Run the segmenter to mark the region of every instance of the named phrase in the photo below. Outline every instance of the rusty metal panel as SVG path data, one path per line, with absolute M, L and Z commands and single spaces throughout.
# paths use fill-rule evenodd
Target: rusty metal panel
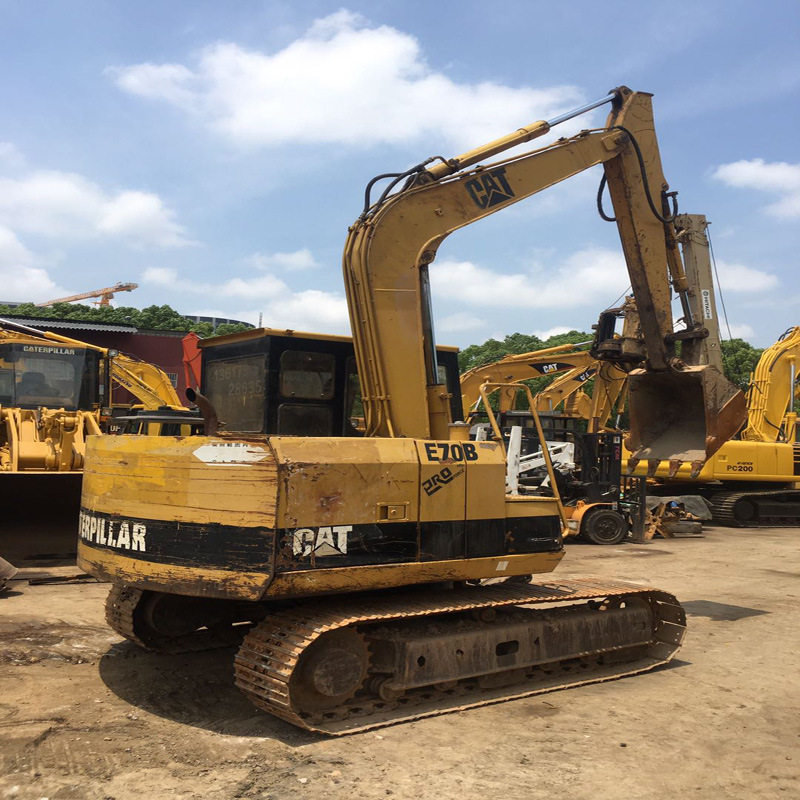
M 274 528 L 277 490 L 277 465 L 267 441 L 228 441 L 215 437 L 184 437 L 108 436 L 90 437 L 83 481 L 82 506 L 90 510 L 139 518 Z
M 277 528 L 289 528 L 363 524 L 384 521 L 416 521 L 418 513 L 419 465 L 413 441 L 403 439 L 271 437 L 270 442 L 276 453 L 280 491 Z

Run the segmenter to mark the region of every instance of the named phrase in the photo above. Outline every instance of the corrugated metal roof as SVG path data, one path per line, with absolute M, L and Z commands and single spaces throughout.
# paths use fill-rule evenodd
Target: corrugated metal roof
M 129 333 L 137 333 L 138 329 L 132 326 L 116 324 L 103 324 L 65 320 L 54 320 L 38 318 L 30 318 L 8 317 L 9 321 L 36 328 L 58 328 L 74 330 L 82 330 L 112 332 Z

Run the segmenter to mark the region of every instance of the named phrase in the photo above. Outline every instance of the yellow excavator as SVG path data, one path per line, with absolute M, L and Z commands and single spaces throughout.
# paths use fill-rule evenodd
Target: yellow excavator
M 513 426 L 520 427 L 519 454 L 515 480 L 524 482 L 530 492 L 535 487 L 546 488 L 550 481 L 541 443 L 535 433 L 530 413 L 515 410 L 521 382 L 534 377 L 555 376 L 555 380 L 533 396 L 534 405 L 540 417 L 566 520 L 565 537 L 579 537 L 594 544 L 609 545 L 618 544 L 644 523 L 643 488 L 639 480 L 622 478 L 622 432 L 607 427 L 610 415 L 625 404 L 627 373 L 614 363 L 597 361 L 584 343 L 562 345 L 522 354 L 511 354 L 494 362 L 471 369 L 461 376 L 462 404 L 470 410 L 467 417 L 477 438 L 497 424 L 499 434 L 511 444 Z M 591 396 L 583 390 L 592 378 L 595 384 Z M 491 396 L 497 395 L 496 410 L 489 409 Z
M 110 410 L 115 404 L 114 389 L 121 386 L 140 400 L 141 408 L 169 413 L 186 412 L 165 373 L 156 366 L 111 350 L 0 318 L 0 482 L 6 498 L 1 552 L 13 560 L 37 555 L 64 556 L 75 553 L 74 529 L 65 534 L 63 519 L 73 519 L 78 510 L 81 478 L 88 436 L 102 434 L 111 421 Z
M 669 660 L 681 644 L 686 620 L 679 602 L 667 592 L 609 580 L 529 581 L 554 569 L 563 555 L 563 510 L 558 497 L 507 490 L 506 446 L 499 438 L 470 442 L 466 424 L 452 418 L 452 391 L 439 375 L 427 268 L 446 235 L 595 165 L 602 163 L 640 317 L 644 366 L 629 373 L 632 453 L 638 458 L 689 461 L 696 471 L 744 421 L 744 397 L 714 369 L 693 363 L 693 344 L 705 334 L 687 310 L 684 327 L 674 331 L 670 286 L 687 302 L 686 278 L 673 248 L 673 201 L 662 173 L 649 95 L 620 87 L 603 99 L 554 120 L 539 122 L 454 159 L 431 159 L 396 175 L 373 204 L 368 185 L 364 211 L 350 229 L 342 261 L 366 426 L 363 436 L 264 435 L 263 411 L 270 396 L 283 397 L 291 416 L 303 398 L 305 413 L 326 420 L 323 400 L 336 395 L 341 375 L 312 353 L 288 355 L 280 375 L 258 370 L 258 360 L 232 362 L 218 376 L 247 429 L 219 428 L 220 416 L 204 403 L 208 435 L 195 437 L 94 437 L 89 441 L 79 525 L 79 566 L 113 585 L 107 603 L 107 621 L 123 636 L 155 651 L 178 652 L 229 644 L 245 634 L 235 660 L 236 683 L 255 705 L 305 729 L 338 734 L 645 671 Z M 547 133 L 559 123 L 607 103 L 612 105 L 606 125 L 517 156 L 483 165 L 484 160 Z
M 714 523 L 735 527 L 793 527 L 800 524 L 800 446 L 797 442 L 797 417 L 794 411 L 794 403 L 798 393 L 797 362 L 800 355 L 800 327 L 789 328 L 771 347 L 764 351 L 752 375 L 747 395 L 747 423 L 739 434 L 720 448 L 697 475 L 684 466 L 674 472 L 667 463 L 661 463 L 651 475 L 661 480 L 663 485 L 658 491 L 673 494 L 701 494 L 710 502 Z M 700 344 L 700 361 L 722 370 L 722 356 L 713 282 L 707 219 L 701 215 L 677 215 L 676 229 L 690 286 L 689 305 L 696 319 L 701 319 L 709 334 Z
M 665 479 L 664 490 L 673 493 L 701 493 L 710 503 L 714 521 L 719 524 L 734 527 L 794 527 L 800 524 L 800 445 L 797 440 L 797 416 L 793 408 L 798 390 L 797 362 L 800 357 L 800 327 L 792 327 L 762 353 L 752 376 L 747 396 L 748 417 L 746 425 L 736 439 L 728 442 L 711 457 L 697 476 L 692 477 L 686 469 L 680 469 L 670 477 L 666 464 L 660 466 L 654 476 Z
M 486 383 L 499 383 L 514 384 L 533 378 L 559 376 L 534 396 L 537 411 L 542 415 L 553 416 L 561 420 L 572 419 L 586 420 L 589 433 L 596 433 L 606 428 L 609 419 L 614 412 L 619 412 L 625 403 L 627 372 L 614 363 L 598 361 L 586 346 L 588 342 L 561 345 L 521 354 L 510 354 L 496 361 L 470 369 L 462 374 L 460 381 L 463 407 L 470 416 L 477 416 L 482 406 L 480 387 Z M 497 410 L 502 413 L 512 410 L 518 391 L 515 386 L 497 390 Z M 594 390 L 591 396 L 583 390 L 590 380 L 594 380 Z

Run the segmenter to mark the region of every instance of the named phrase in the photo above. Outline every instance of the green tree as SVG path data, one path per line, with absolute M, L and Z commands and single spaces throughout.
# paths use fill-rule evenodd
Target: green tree
M 470 345 L 459 353 L 459 366 L 462 372 L 496 361 L 509 354 L 519 354 L 557 346 L 569 343 L 577 343 L 590 341 L 593 335 L 588 333 L 573 330 L 569 332 L 552 336 L 545 340 L 533 335 L 518 333 L 508 335 L 501 341 L 492 338 L 481 344 Z
M 747 388 L 752 373 L 763 351 L 764 350 L 756 348 L 739 337 L 721 342 L 724 371 L 727 378 L 733 383 L 743 389 Z
M 94 306 L 79 304 L 59 303 L 46 307 L 38 307 L 30 302 L 13 307 L 0 306 L 0 317 L 44 319 L 60 319 L 73 321 L 130 325 L 144 330 L 195 331 L 203 338 L 246 330 L 250 327 L 245 324 L 222 324 L 215 331 L 209 322 L 198 323 L 182 315 L 168 305 L 154 305 L 141 309 L 130 307 Z

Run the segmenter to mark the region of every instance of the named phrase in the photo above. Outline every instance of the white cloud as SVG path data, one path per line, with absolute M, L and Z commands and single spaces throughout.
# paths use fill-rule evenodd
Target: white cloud
M 308 248 L 304 248 L 293 252 L 265 254 L 260 252 L 252 255 L 246 261 L 257 269 L 267 270 L 290 271 L 299 271 L 317 268 L 319 265 Z
M 467 261 L 446 260 L 433 265 L 430 272 L 433 289 L 443 298 L 458 300 L 473 305 L 513 308 L 570 308 L 591 305 L 602 308 L 628 286 L 629 278 L 622 254 L 600 247 L 591 247 L 576 252 L 556 264 L 535 264 L 529 271 L 513 273 L 499 273 Z
M 106 193 L 96 184 L 77 174 L 54 171 L 35 171 L 21 178 L 0 178 L 0 221 L 16 231 L 60 239 L 83 240 L 99 237 L 122 239 L 136 246 L 173 248 L 192 244 L 185 236 L 185 231 L 174 219 L 174 212 L 167 208 L 156 194 L 137 191 L 125 191 L 114 194 Z
M 549 118 L 579 104 L 585 99 L 575 86 L 557 86 L 540 89 L 508 86 L 494 82 L 459 83 L 428 66 L 417 39 L 389 26 L 370 26 L 364 19 L 343 9 L 314 23 L 306 33 L 278 52 L 268 53 L 247 49 L 233 42 L 219 42 L 202 50 L 193 68 L 180 64 L 141 64 L 111 69 L 118 86 L 129 93 L 169 103 L 200 117 L 209 126 L 237 145 L 270 147 L 302 143 L 346 143 L 364 147 L 372 144 L 408 142 L 428 133 L 455 145 L 475 146 L 540 118 Z
M 762 159 L 742 160 L 717 167 L 711 176 L 727 185 L 739 188 L 750 188 L 778 195 L 777 200 L 765 207 L 764 211 L 769 215 L 782 219 L 800 219 L 800 164 L 793 164 L 785 162 L 766 162 Z
M 274 274 L 265 274 L 252 277 L 235 277 L 219 283 L 200 282 L 181 278 L 175 268 L 149 267 L 143 274 L 143 283 L 171 289 L 182 294 L 192 293 L 216 299 L 227 298 L 237 302 L 248 301 L 250 306 L 245 310 L 232 311 L 196 312 L 201 314 L 243 319 L 255 322 L 259 312 L 263 313 L 263 325 L 269 327 L 349 334 L 349 319 L 346 301 L 342 294 L 313 289 L 296 291 Z M 266 255 L 266 261 L 270 261 L 272 257 Z
M 25 159 L 23 155 L 13 143 L 1 141 L 0 144 L 0 166 L 11 167 L 22 167 L 25 163 Z
M 734 323 L 729 325 L 732 338 L 740 338 L 748 340 L 755 336 L 755 331 L 753 327 L 746 323 L 736 324 Z M 727 332 L 726 328 L 725 332 Z
M 543 340 L 546 340 L 553 336 L 568 333 L 577 328 L 562 326 L 555 326 L 545 330 L 535 330 L 531 333 Z
M 779 283 L 779 279 L 776 275 L 735 263 L 730 263 L 720 260 L 718 264 L 718 271 L 721 287 L 724 291 L 749 293 L 767 291 L 776 287 Z
M 447 316 L 436 322 L 436 330 L 443 333 L 459 333 L 478 329 L 484 327 L 486 323 L 484 320 L 468 312 L 458 312 Z
M 57 285 L 43 268 L 37 266 L 35 256 L 24 246 L 10 229 L 0 225 L 0 301 L 17 301 L 40 302 L 68 294 L 67 290 Z

